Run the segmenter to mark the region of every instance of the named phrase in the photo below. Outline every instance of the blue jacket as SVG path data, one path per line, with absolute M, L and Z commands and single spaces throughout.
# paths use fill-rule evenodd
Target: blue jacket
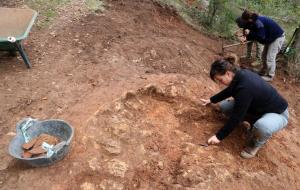
M 258 16 L 254 24 L 252 24 L 249 26 L 250 32 L 246 39 L 249 41 L 257 41 L 260 43 L 265 44 L 269 44 L 275 41 L 277 38 L 282 36 L 284 32 L 283 30 L 276 22 L 269 18 L 265 16 Z
M 235 127 L 242 121 L 247 113 L 260 117 L 266 113 L 276 113 L 280 114 L 286 110 L 288 106 L 287 102 L 270 84 L 266 82 L 257 74 L 245 69 L 240 69 L 235 75 L 230 85 L 222 91 L 215 95 L 210 98 L 212 103 L 216 103 L 230 97 L 234 98 L 235 102 L 232 114 L 227 122 L 224 127 L 219 130 L 216 135 L 219 140 L 223 139 L 232 132 Z

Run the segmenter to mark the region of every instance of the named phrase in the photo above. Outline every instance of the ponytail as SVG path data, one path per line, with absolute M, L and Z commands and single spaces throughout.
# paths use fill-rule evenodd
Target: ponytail
M 218 75 L 224 75 L 227 71 L 231 71 L 231 72 L 235 73 L 240 69 L 237 66 L 224 59 L 219 59 L 212 63 L 210 71 L 210 77 L 214 82 L 215 80 L 215 76 Z
M 242 14 L 241 18 L 244 20 L 249 21 L 247 20 L 251 19 L 255 21 L 257 20 L 258 14 L 250 11 L 248 10 L 244 10 L 244 12 Z

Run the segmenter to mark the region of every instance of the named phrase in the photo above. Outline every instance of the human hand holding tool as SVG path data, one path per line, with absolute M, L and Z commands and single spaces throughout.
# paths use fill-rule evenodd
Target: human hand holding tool
M 213 144 L 211 145 L 216 144 L 217 144 L 221 142 L 216 136 L 217 135 L 214 135 L 210 137 L 207 142 L 209 144 Z
M 240 37 L 244 35 L 244 30 L 238 29 L 240 30 L 235 31 L 234 34 L 236 37 Z
M 250 30 L 249 29 L 245 29 L 244 31 L 244 35 L 247 36 L 250 32 Z
M 210 99 L 200 99 L 202 103 L 203 106 L 207 106 L 207 105 L 211 104 L 211 103 Z
M 241 44 L 245 44 L 247 41 L 246 36 L 242 36 L 238 38 L 240 40 Z

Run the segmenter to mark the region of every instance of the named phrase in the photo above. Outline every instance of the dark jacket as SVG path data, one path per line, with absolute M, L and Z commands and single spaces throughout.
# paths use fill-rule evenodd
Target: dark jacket
M 261 116 L 266 113 L 276 113 L 280 114 L 286 110 L 288 106 L 287 102 L 270 84 L 266 82 L 257 74 L 245 69 L 240 69 L 235 75 L 230 85 L 226 88 L 217 94 L 211 97 L 210 99 L 212 103 L 216 103 L 230 97 L 234 98 L 235 102 L 232 114 L 227 122 L 224 127 L 219 130 L 216 135 L 219 140 L 223 139 L 230 134 L 235 127 L 241 122 L 242 122 L 246 114 L 248 113 L 256 115 Z
M 252 41 L 257 41 L 260 43 L 265 44 L 269 44 L 273 42 L 278 38 L 282 36 L 284 33 L 283 29 L 279 26 L 276 22 L 269 18 L 264 16 L 258 16 L 253 24 L 248 24 L 248 26 L 246 28 L 250 30 L 250 32 L 247 36 L 247 40 Z

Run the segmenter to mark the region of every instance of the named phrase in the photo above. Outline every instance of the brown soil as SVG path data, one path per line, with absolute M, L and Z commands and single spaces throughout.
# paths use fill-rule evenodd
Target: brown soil
M 300 146 L 298 121 L 299 105 L 299 86 L 283 75 L 278 75 L 273 84 L 289 101 L 291 118 L 288 127 L 274 136 L 260 152 L 256 158 L 245 160 L 239 157 L 244 142 L 242 129 L 238 129 L 218 146 L 203 147 L 198 145 L 205 142 L 226 120 L 219 112 L 199 105 L 199 99 L 208 97 L 222 88 L 208 79 L 209 64 L 219 55 L 221 44 L 219 40 L 206 37 L 180 20 L 174 11 L 160 6 L 149 0 L 110 0 L 105 13 L 89 14 L 78 10 L 81 1 L 73 1 L 64 7 L 59 17 L 50 28 L 39 30 L 35 28 L 26 42 L 27 52 L 34 67 L 28 71 L 20 59 L 2 53 L 0 63 L 0 112 L 0 134 L 1 138 L 0 149 L 0 189 L 172 189 L 300 189 L 299 175 L 300 167 Z M 32 168 L 11 158 L 7 152 L 8 143 L 14 135 L 16 123 L 22 118 L 29 116 L 41 119 L 58 118 L 68 121 L 76 130 L 70 154 L 61 161 L 49 167 L 39 168 Z

